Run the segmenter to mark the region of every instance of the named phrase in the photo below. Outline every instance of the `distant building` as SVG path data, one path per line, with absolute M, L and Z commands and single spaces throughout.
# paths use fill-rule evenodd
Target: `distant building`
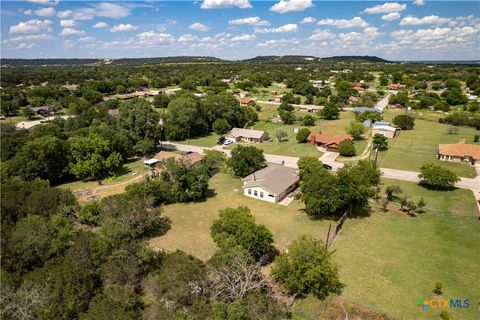
M 351 105 L 351 104 L 355 104 L 359 102 L 360 101 L 359 98 L 352 96 L 350 96 L 347 101 L 347 103 Z
M 437 159 L 444 161 L 462 161 L 469 162 L 473 165 L 480 161 L 480 145 L 470 144 L 466 144 L 464 139 L 460 139 L 459 143 L 451 144 L 439 144 L 438 151 Z
M 202 160 L 203 156 L 199 153 L 195 152 L 191 152 L 183 155 L 182 154 L 166 151 L 159 151 L 153 158 L 145 160 L 144 164 L 149 167 L 153 176 L 157 176 L 161 173 L 162 169 L 156 166 L 159 162 L 164 161 L 168 159 L 173 159 L 176 161 L 182 161 L 185 165 L 189 166 L 194 166 Z
M 178 92 L 182 90 L 181 88 L 169 88 L 171 89 L 167 89 L 163 91 L 165 93 L 163 94 L 170 95 L 174 95 Z
M 298 187 L 299 179 L 295 169 L 278 165 L 269 165 L 267 167 L 257 171 L 243 179 L 243 183 L 244 195 L 257 199 L 274 203 L 278 203 Z
M 357 91 L 358 92 L 362 92 L 366 90 L 362 87 L 359 87 L 355 86 L 354 88 L 353 86 L 353 90 Z
M 255 101 L 251 99 L 245 98 L 241 98 L 240 100 L 239 98 L 240 105 L 243 106 L 253 106 L 255 103 Z
M 268 139 L 268 133 L 264 131 L 250 129 L 238 128 L 233 128 L 230 132 L 229 136 L 235 139 L 235 141 L 259 142 L 262 142 Z
M 372 125 L 372 136 L 374 136 L 378 134 L 382 135 L 388 138 L 394 138 L 397 130 L 396 128 L 391 126 L 388 122 L 374 122 Z
M 405 87 L 405 85 L 399 84 L 390 84 L 389 86 L 388 84 L 388 89 L 391 90 L 395 90 L 404 89 Z

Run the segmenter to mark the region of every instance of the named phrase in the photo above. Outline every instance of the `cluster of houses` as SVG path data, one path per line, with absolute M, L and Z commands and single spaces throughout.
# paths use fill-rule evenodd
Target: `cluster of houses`
M 354 91 L 361 92 L 365 91 L 364 82 L 364 80 L 362 80 L 358 82 L 353 82 L 352 84 L 352 88 Z

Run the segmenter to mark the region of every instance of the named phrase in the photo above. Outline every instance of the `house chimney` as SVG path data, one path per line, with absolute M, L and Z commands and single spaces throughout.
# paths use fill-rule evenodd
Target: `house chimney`
M 251 181 L 256 181 L 256 177 L 254 173 L 253 175 L 253 180 Z

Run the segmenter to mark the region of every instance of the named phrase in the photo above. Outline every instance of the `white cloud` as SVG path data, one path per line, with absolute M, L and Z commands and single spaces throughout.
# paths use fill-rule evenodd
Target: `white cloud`
M 425 4 L 425 0 L 414 0 L 413 3 L 414 4 L 419 6 L 423 6 Z
M 280 47 L 293 44 L 297 45 L 301 42 L 297 39 L 293 38 L 294 39 L 275 39 L 264 41 L 266 42 L 258 43 L 256 46 L 260 48 L 271 48 Z
M 21 12 L 25 15 L 32 15 L 33 13 L 34 12 L 30 9 L 28 9 Z
M 108 27 L 108 24 L 104 22 L 100 22 L 96 23 L 94 26 L 93 24 L 93 28 L 104 28 Z
M 108 31 L 113 32 L 125 32 L 137 30 L 139 27 L 134 25 L 128 24 L 117 24 L 119 25 L 115 25 Z
M 309 38 L 309 40 L 317 41 L 320 40 L 331 39 L 335 37 L 335 34 L 331 33 L 328 29 L 326 30 L 322 30 L 318 29 L 314 31 L 314 33 Z
M 209 30 L 210 28 L 203 24 L 196 22 L 198 23 L 195 23 L 191 24 L 188 28 L 192 30 L 200 31 L 205 32 Z
M 56 14 L 56 10 L 54 8 L 50 7 L 46 8 L 42 8 L 34 11 L 36 15 L 43 17 L 51 17 L 55 15 Z
M 11 49 L 17 50 L 20 49 L 31 49 L 37 46 L 36 45 L 35 43 L 22 43 L 17 46 Z
M 201 5 L 202 10 L 203 9 L 215 9 L 230 8 L 237 7 L 242 9 L 251 8 L 253 8 L 252 7 L 249 0 L 204 0 Z
M 68 18 L 72 16 L 73 12 L 70 10 L 66 10 L 64 11 L 59 11 L 57 14 L 58 17 L 61 18 Z
M 57 5 L 59 2 L 59 0 L 25 0 L 28 2 L 43 5 Z
M 402 4 L 395 2 L 391 2 L 389 3 L 385 3 L 381 5 L 376 5 L 376 6 L 365 9 L 362 13 L 374 14 L 387 13 L 396 12 L 400 12 L 406 9 L 407 5 L 406 4 Z
M 368 26 L 368 24 L 366 21 L 359 17 L 355 17 L 349 20 L 345 19 L 324 19 L 319 21 L 317 25 L 330 25 L 335 26 L 338 28 L 350 28 L 361 27 L 363 28 Z
M 242 35 L 238 35 L 231 38 L 231 41 L 235 42 L 252 41 L 256 39 L 256 36 L 254 34 L 248 35 L 250 34 L 240 34 Z
M 58 12 L 57 16 L 61 18 L 70 18 L 74 20 L 90 20 L 96 17 L 101 17 L 117 19 L 122 18 L 129 16 L 131 11 L 130 7 L 125 6 L 109 2 L 100 2 L 102 3 L 95 4 L 91 7 L 81 8 L 73 10 L 67 10 Z
M 303 24 L 311 24 L 316 22 L 316 19 L 312 17 L 305 17 L 305 19 L 304 17 L 300 23 Z
M 170 44 L 174 41 L 174 37 L 172 35 L 164 33 L 158 33 L 152 30 L 150 31 L 144 32 L 137 35 L 138 44 L 140 45 L 157 46 Z
M 289 33 L 296 32 L 298 29 L 298 25 L 296 24 L 287 24 L 277 28 L 262 28 L 264 29 L 255 28 L 254 32 L 255 31 L 257 33 Z
M 409 16 L 406 17 L 401 20 L 400 25 L 415 25 L 434 24 L 443 24 L 448 22 L 452 20 L 448 18 L 444 18 L 434 15 L 429 15 L 431 16 L 427 16 L 420 18 Z
M 479 46 L 476 36 L 480 31 L 480 25 L 475 26 L 470 26 L 456 27 L 452 28 L 448 27 L 442 28 L 438 27 L 434 28 L 413 30 L 399 30 L 395 31 L 390 34 L 394 41 L 394 42 L 403 47 L 407 46 L 410 48 L 415 50 L 434 51 L 442 50 L 443 52 L 452 51 L 460 53 L 471 50 Z
M 10 33 L 34 33 L 47 32 L 51 32 L 53 31 L 51 27 L 52 21 L 48 20 L 43 20 L 34 19 L 23 22 L 20 22 L 16 25 L 11 26 L 9 30 Z
M 195 40 L 199 37 L 196 36 L 191 34 L 185 34 L 178 38 L 179 43 L 180 42 L 187 42 Z
M 60 26 L 61 26 L 65 28 L 71 28 L 76 26 L 77 25 L 75 21 L 70 19 L 68 20 L 60 20 Z
M 95 6 L 96 16 L 117 19 L 126 17 L 131 14 L 130 13 L 130 8 L 117 4 L 109 2 L 103 2 L 96 5 Z
M 36 35 L 29 35 L 19 36 L 5 40 L 2 41 L 2 43 L 7 43 L 16 42 L 27 41 L 46 40 L 50 40 L 54 37 L 48 34 L 38 34 Z
M 382 15 L 381 19 L 387 21 L 391 21 L 399 19 L 401 15 L 397 12 L 392 12 L 384 15 Z
M 269 21 L 259 19 L 261 18 L 257 16 L 255 17 L 242 18 L 238 19 L 232 20 L 229 21 L 229 25 L 241 25 L 246 24 L 256 26 L 266 26 L 270 25 Z
M 312 0 L 281 0 L 281 1 L 271 7 L 270 10 L 271 11 L 283 14 L 289 12 L 302 11 L 313 6 Z
M 85 33 L 84 31 L 73 28 L 64 28 L 60 34 L 62 36 L 69 36 L 74 35 L 78 36 L 80 35 L 84 35 Z

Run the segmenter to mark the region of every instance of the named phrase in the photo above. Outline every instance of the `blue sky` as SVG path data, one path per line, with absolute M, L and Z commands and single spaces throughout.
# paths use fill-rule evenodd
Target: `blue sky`
M 398 60 L 457 60 L 480 59 L 480 10 L 478 1 L 440 1 L 418 0 L 405 2 L 280 0 L 275 1 L 223 0 L 181 1 L 117 1 L 113 2 L 87 1 L 31 0 L 27 1 L 1 1 L 1 57 L 30 58 L 98 58 L 151 57 L 185 55 L 206 55 L 229 59 L 249 58 L 259 55 L 313 55 L 321 57 L 337 55 L 376 55 L 384 58 Z

